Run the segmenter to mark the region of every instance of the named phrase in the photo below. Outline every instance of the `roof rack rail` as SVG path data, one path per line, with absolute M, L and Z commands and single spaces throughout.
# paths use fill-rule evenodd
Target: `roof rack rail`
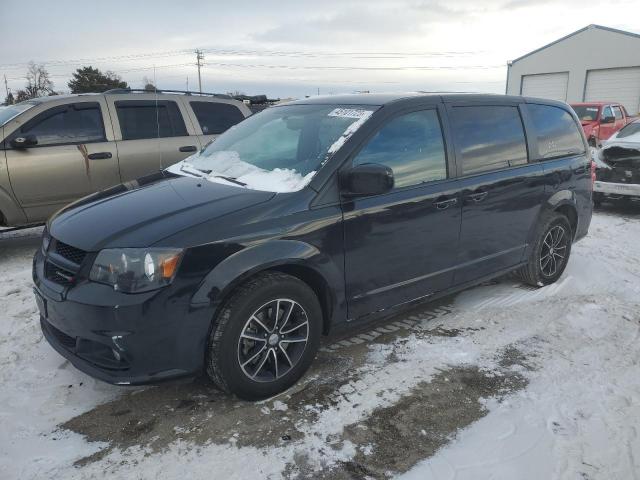
M 230 95 L 214 93 L 203 92 L 199 92 L 180 90 L 176 90 L 156 89 L 152 90 L 142 89 L 120 88 L 106 90 L 103 94 L 117 94 L 140 93 L 156 93 L 160 94 L 167 93 L 178 93 L 186 95 L 193 95 L 212 96 L 220 98 L 228 99 L 232 99 Z

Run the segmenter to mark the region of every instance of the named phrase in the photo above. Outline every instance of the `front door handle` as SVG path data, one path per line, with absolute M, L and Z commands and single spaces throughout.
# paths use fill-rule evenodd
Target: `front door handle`
M 179 148 L 179 152 L 187 153 L 188 152 L 195 152 L 197 151 L 197 147 L 193 145 L 188 145 L 190 146 L 182 146 Z
M 439 199 L 434 202 L 434 207 L 435 205 L 437 209 L 442 210 L 449 208 L 451 206 L 455 205 L 457 202 L 457 198 L 450 198 L 446 199 Z
M 97 153 L 93 153 L 88 155 L 88 159 L 93 160 L 109 159 L 113 157 L 111 152 L 99 152 Z
M 471 200 L 476 203 L 478 203 L 482 201 L 488 196 L 488 192 L 486 191 L 482 191 L 484 192 L 477 192 L 467 195 L 467 198 Z

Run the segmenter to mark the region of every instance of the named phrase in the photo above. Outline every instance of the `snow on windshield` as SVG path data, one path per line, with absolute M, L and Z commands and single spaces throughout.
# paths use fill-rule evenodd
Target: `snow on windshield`
M 241 160 L 237 151 L 217 151 L 208 156 L 208 160 L 215 162 L 216 172 L 197 168 L 192 164 L 200 154 L 195 155 L 168 168 L 167 171 L 177 174 L 199 177 L 203 177 L 212 182 L 242 187 L 257 190 L 281 193 L 298 191 L 308 184 L 317 172 L 313 171 L 304 176 L 292 169 L 278 168 L 271 170 L 266 170 Z
M 257 190 L 281 193 L 298 191 L 305 187 L 319 170 L 371 116 L 373 110 L 360 108 L 316 106 L 305 106 L 318 110 L 307 114 L 298 107 L 277 109 L 245 121 L 229 130 L 204 150 L 168 168 L 171 173 L 202 178 L 218 183 Z M 304 125 L 315 126 L 316 141 L 310 142 L 306 137 L 303 144 L 302 130 Z

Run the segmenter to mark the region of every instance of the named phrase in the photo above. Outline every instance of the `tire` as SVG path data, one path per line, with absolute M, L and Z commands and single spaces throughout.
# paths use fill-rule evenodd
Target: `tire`
M 206 355 L 206 370 L 209 377 L 218 388 L 246 400 L 257 400 L 270 397 L 285 390 L 297 382 L 307 370 L 315 358 L 322 330 L 322 311 L 317 297 L 309 286 L 297 278 L 280 272 L 267 272 L 258 275 L 239 287 L 225 303 L 214 322 L 210 335 Z
M 519 278 L 527 284 L 540 287 L 556 282 L 564 272 L 570 256 L 573 236 L 571 225 L 565 216 L 556 212 L 551 212 L 544 215 L 538 228 L 535 242 L 529 256 L 528 263 L 517 271 Z

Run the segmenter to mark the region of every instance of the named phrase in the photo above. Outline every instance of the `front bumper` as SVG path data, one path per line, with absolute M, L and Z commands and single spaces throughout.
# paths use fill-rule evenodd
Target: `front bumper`
M 156 291 L 132 295 L 114 291 L 111 287 L 91 282 L 80 283 L 60 290 L 59 286 L 44 278 L 43 271 L 44 256 L 39 251 L 34 259 L 33 277 L 35 285 L 34 291 L 39 308 L 43 334 L 54 349 L 80 370 L 96 378 L 112 384 L 133 385 L 153 383 L 172 378 L 199 374 L 203 369 L 207 339 L 212 316 L 210 306 L 193 306 L 179 298 L 171 286 Z
M 594 182 L 594 192 L 602 193 L 612 195 L 636 196 L 640 197 L 640 184 L 632 184 L 618 183 L 599 181 Z

